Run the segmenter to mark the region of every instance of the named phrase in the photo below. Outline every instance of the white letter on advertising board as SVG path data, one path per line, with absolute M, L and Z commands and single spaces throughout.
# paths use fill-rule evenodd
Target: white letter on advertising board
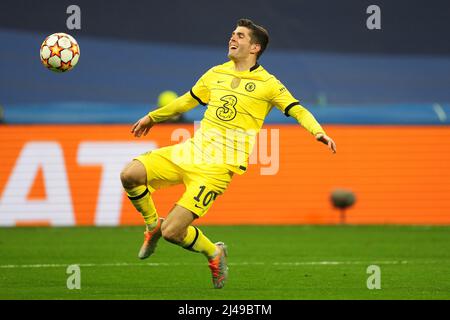
M 17 222 L 38 221 L 49 221 L 51 225 L 74 225 L 74 217 L 70 191 L 68 181 L 62 147 L 56 142 L 30 142 L 25 144 L 19 156 L 5 187 L 2 198 L 0 200 L 0 225 L 14 226 Z M 40 169 L 42 169 L 46 198 L 44 199 L 28 199 L 27 197 Z
M 100 184 L 100 187 L 95 216 L 95 225 L 118 225 L 120 222 L 120 217 L 122 202 L 123 188 L 119 177 L 122 170 L 128 162 L 132 161 L 133 158 L 141 154 L 156 149 L 155 143 L 143 142 L 132 143 L 128 142 L 93 142 L 81 142 L 79 146 L 77 158 L 78 163 L 84 165 L 99 165 L 103 167 Z

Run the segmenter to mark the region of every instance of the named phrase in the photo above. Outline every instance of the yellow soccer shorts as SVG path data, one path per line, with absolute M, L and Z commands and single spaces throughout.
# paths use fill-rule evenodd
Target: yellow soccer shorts
M 213 164 L 175 163 L 172 159 L 172 154 L 173 148 L 177 145 L 173 145 L 142 154 L 134 159 L 138 160 L 145 166 L 147 174 L 147 182 L 148 188 L 151 193 L 159 189 L 170 186 L 183 183 L 186 189 L 183 195 L 177 202 L 177 204 L 191 211 L 199 217 L 205 215 L 219 195 L 223 194 L 232 179 L 233 172 L 227 168 L 221 165 Z

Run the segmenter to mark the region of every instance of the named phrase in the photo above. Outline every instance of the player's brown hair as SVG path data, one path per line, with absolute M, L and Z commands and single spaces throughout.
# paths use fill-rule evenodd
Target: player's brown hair
M 245 27 L 251 30 L 250 37 L 251 35 L 251 42 L 254 43 L 259 44 L 261 47 L 260 51 L 257 54 L 257 59 L 260 57 L 266 48 L 269 42 L 269 35 L 266 29 L 256 24 L 252 21 L 249 19 L 242 18 L 237 21 L 237 26 L 240 26 Z

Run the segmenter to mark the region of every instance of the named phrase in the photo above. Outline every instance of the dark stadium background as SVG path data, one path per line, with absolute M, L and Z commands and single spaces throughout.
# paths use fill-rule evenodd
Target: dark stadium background
M 447 40 L 450 24 L 448 17 L 450 7 L 447 1 L 376 1 L 381 8 L 382 30 L 367 30 L 366 25 L 366 9 L 372 1 L 205 1 L 78 1 L 82 15 L 82 29 L 70 31 L 80 43 L 83 57 L 90 55 L 92 59 L 84 59 L 73 73 L 55 79 L 55 75 L 44 71 L 35 58 L 36 52 L 27 48 L 38 47 L 47 34 L 66 30 L 66 9 L 72 1 L 22 1 L 4 1 L 0 4 L 1 54 L 1 104 L 6 105 L 5 116 L 7 122 L 50 122 L 45 113 L 63 112 L 57 103 L 78 102 L 91 102 L 92 114 L 83 114 L 83 106 L 71 104 L 68 108 L 79 116 L 69 118 L 62 115 L 55 120 L 67 122 L 130 122 L 147 109 L 161 91 L 168 89 L 174 90 L 179 94 L 188 90 L 194 81 L 211 66 L 226 61 L 226 45 L 235 21 L 241 17 L 249 17 L 266 26 L 271 34 L 270 46 L 260 62 L 276 75 L 306 104 L 314 110 L 320 120 L 330 123 L 440 123 L 431 105 L 438 102 L 446 112 L 450 98 L 450 66 L 449 62 L 450 44 Z M 39 109 L 38 118 L 28 120 L 30 104 Z M 267 121 L 284 122 L 285 118 L 273 112 Z M 335 105 L 333 109 L 326 111 L 315 107 L 324 103 Z M 105 112 L 102 103 L 110 106 L 114 112 Z M 195 113 L 187 118 L 198 118 L 200 114 Z

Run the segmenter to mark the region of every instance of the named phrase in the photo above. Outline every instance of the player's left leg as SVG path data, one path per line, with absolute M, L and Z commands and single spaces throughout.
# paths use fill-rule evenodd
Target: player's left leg
M 215 288 L 221 288 L 223 287 L 228 276 L 227 257 L 227 251 L 226 247 L 223 243 L 219 242 L 215 244 L 210 241 L 203 233 L 200 229 L 191 225 L 192 223 L 197 217 L 193 212 L 179 205 L 175 205 L 162 225 L 162 235 L 165 240 L 178 245 L 188 250 L 196 252 L 203 253 L 207 258 L 209 262 L 209 266 L 213 274 L 213 283 Z
M 213 257 L 216 253 L 216 247 L 197 227 L 191 226 L 192 222 L 197 218 L 191 211 L 178 205 L 175 205 L 162 225 L 162 234 L 164 239 L 172 243 L 177 244 L 188 250 L 196 252 L 202 253 L 207 257 Z
M 223 194 L 232 178 L 233 174 L 230 170 L 222 166 L 208 165 L 196 166 L 198 165 L 186 165 L 182 174 L 186 190 L 175 206 L 167 217 L 162 226 L 162 234 L 165 239 L 179 245 L 188 250 L 203 253 L 209 261 L 209 266 L 211 270 L 213 283 L 215 288 L 222 288 L 228 276 L 227 257 L 227 249 L 224 243 L 220 242 L 214 243 L 207 238 L 200 229 L 191 225 L 194 220 L 205 215 L 211 207 L 219 195 Z

